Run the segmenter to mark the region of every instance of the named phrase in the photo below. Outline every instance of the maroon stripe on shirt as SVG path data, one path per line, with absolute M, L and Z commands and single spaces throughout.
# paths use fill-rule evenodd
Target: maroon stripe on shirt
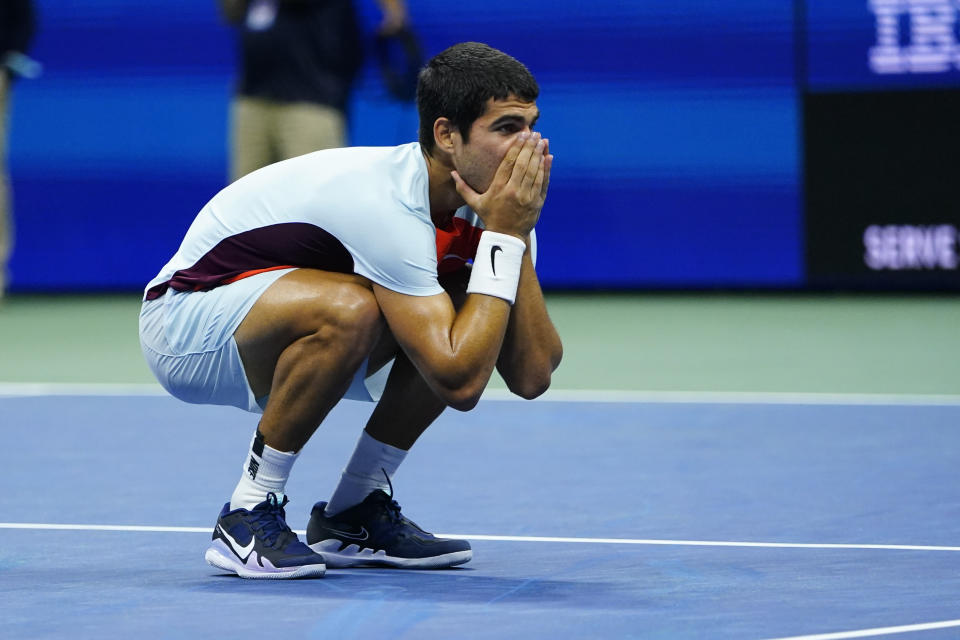
M 146 300 L 153 300 L 163 295 L 168 288 L 180 291 L 199 291 L 210 290 L 246 272 L 268 269 L 275 267 L 298 267 L 345 273 L 352 273 L 354 268 L 353 258 L 341 242 L 332 235 L 319 227 L 306 223 L 279 223 L 246 231 L 222 240 L 189 268 L 177 271 L 170 279 L 149 289 L 146 296 Z

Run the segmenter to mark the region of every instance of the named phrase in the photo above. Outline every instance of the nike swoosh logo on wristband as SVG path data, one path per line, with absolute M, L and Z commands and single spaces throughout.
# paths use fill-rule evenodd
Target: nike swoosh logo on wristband
M 499 245 L 494 245 L 491 249 L 490 258 L 491 256 L 491 265 L 492 271 L 494 276 L 496 276 L 495 265 L 495 257 L 497 251 L 503 251 Z

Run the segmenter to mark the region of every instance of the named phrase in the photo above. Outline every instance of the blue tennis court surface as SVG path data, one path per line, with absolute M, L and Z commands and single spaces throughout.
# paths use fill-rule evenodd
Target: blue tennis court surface
M 395 479 L 396 497 L 408 516 L 432 531 L 471 538 L 475 560 L 460 568 L 439 571 L 333 570 L 319 580 L 256 582 L 227 577 L 203 562 L 203 554 L 216 516 L 238 477 L 256 418 L 237 410 L 186 405 L 165 397 L 0 397 L 0 421 L 5 437 L 0 530 L 0 637 L 113 637 L 168 638 L 216 637 L 359 638 L 773 638 L 895 627 L 922 638 L 957 637 L 960 625 L 960 406 L 888 406 L 549 402 L 483 402 L 473 413 L 446 412 L 414 448 Z M 313 501 L 327 500 L 371 407 L 346 401 L 334 411 L 300 457 L 289 485 L 288 523 L 303 530 Z

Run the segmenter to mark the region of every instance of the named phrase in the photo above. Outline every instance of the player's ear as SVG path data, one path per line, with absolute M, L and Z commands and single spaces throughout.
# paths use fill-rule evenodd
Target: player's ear
M 434 134 L 435 146 L 438 150 L 448 154 L 452 154 L 455 146 L 455 139 L 459 137 L 459 131 L 447 117 L 439 117 L 434 123 L 433 132 Z

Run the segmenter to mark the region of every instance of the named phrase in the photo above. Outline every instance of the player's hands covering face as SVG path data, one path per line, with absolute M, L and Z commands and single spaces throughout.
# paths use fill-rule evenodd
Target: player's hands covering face
M 549 141 L 536 132 L 523 132 L 518 135 L 501 162 L 490 186 L 483 194 L 479 194 L 466 183 L 456 171 L 451 172 L 458 192 L 464 200 L 480 217 L 488 230 L 509 234 L 525 238 L 536 224 L 546 196 L 553 156 L 549 154 Z

